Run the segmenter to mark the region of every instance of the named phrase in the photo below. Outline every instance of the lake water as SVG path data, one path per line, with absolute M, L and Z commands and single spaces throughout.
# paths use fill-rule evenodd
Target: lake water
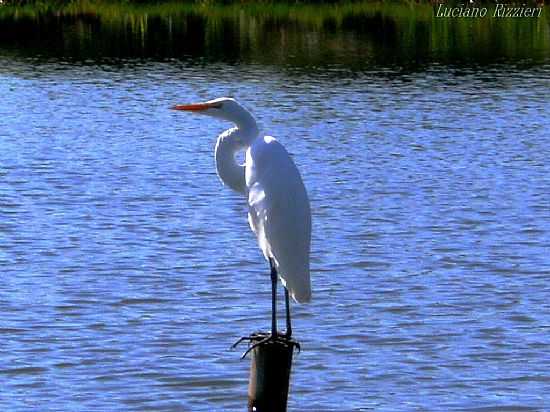
M 82 32 L 31 50 L 27 44 L 0 42 L 0 409 L 8 411 L 231 411 L 245 410 L 249 362 L 228 347 L 239 337 L 270 326 L 270 286 L 267 267 L 247 226 L 245 200 L 221 185 L 215 173 L 213 153 L 216 136 L 230 125 L 169 110 L 170 105 L 228 95 L 236 97 L 256 115 L 265 133 L 277 137 L 293 155 L 309 191 L 313 214 L 312 269 L 313 302 L 294 306 L 294 329 L 303 349 L 294 362 L 288 411 L 394 411 L 398 410 L 537 411 L 550 409 L 550 162 L 550 62 L 548 49 L 537 49 L 532 58 L 503 52 L 471 60 L 480 50 L 459 57 L 428 49 L 419 62 L 403 47 L 391 58 L 392 40 L 379 49 L 345 51 L 346 31 L 326 29 L 293 33 L 314 51 L 295 59 L 278 46 L 258 54 L 205 48 L 190 54 L 136 55 L 97 54 L 98 46 L 79 54 L 62 44 L 75 44 Z M 330 33 L 338 34 L 338 49 L 320 65 L 323 48 L 334 39 Z M 371 31 L 351 36 L 357 46 L 372 40 Z

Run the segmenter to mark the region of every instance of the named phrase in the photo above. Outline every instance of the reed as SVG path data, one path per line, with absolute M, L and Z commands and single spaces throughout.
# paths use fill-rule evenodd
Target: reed
M 208 0 L 193 2 L 165 2 L 155 3 L 131 1 L 77 0 L 68 2 L 40 1 L 25 3 L 12 0 L 0 7 L 0 46 L 15 42 L 25 48 L 40 48 L 42 41 L 52 44 L 52 39 L 42 39 L 61 31 L 63 38 L 59 53 L 73 54 L 94 53 L 110 56 L 147 56 L 155 53 L 162 57 L 177 57 L 183 55 L 200 55 L 214 58 L 231 56 L 235 59 L 274 64 L 314 65 L 338 63 L 360 65 L 372 57 L 384 61 L 452 61 L 456 59 L 467 59 L 484 62 L 504 58 L 545 60 L 550 55 L 550 27 L 547 10 L 537 19 L 500 19 L 488 18 L 466 19 L 436 18 L 434 11 L 436 6 L 426 2 L 388 1 L 331 2 L 327 3 L 236 2 L 222 3 Z M 70 26 L 70 38 L 63 26 Z

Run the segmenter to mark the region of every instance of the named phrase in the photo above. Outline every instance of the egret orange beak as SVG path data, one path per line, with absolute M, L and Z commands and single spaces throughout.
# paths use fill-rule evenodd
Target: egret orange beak
M 196 112 L 206 110 L 210 108 L 217 108 L 221 106 L 221 104 L 219 103 L 197 103 L 195 104 L 190 104 L 176 105 L 171 108 L 171 109 L 176 110 L 187 111 L 191 111 Z

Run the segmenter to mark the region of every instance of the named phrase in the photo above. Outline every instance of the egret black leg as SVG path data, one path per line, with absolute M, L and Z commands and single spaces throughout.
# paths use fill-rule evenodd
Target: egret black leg
M 285 297 L 286 317 L 286 333 L 285 335 L 287 339 L 290 339 L 292 335 L 291 319 L 290 312 L 289 293 L 287 288 L 285 287 Z
M 277 336 L 277 332 L 276 311 L 276 301 L 277 279 L 277 273 L 272 257 L 269 260 L 271 272 L 272 294 L 272 321 L 271 336 Z M 285 290 L 286 292 L 286 287 Z
M 254 342 L 244 353 L 241 358 L 244 358 L 251 351 L 255 348 L 266 343 L 270 341 L 276 341 L 279 336 L 277 331 L 276 308 L 277 275 L 277 271 L 274 262 L 272 258 L 269 259 L 271 273 L 270 274 L 272 286 L 272 320 L 271 333 L 266 336 L 262 334 L 253 335 L 239 339 L 233 346 L 233 347 L 237 346 L 240 342 L 247 339 L 250 343 Z M 288 315 L 288 304 L 287 306 L 287 317 Z

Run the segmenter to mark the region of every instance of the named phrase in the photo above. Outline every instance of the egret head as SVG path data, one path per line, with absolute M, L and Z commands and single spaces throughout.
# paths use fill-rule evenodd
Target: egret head
M 233 98 L 223 97 L 200 103 L 176 105 L 171 108 L 175 110 L 187 111 L 200 114 L 206 115 L 228 121 L 232 122 L 238 125 L 249 121 L 253 119 L 250 113 Z

